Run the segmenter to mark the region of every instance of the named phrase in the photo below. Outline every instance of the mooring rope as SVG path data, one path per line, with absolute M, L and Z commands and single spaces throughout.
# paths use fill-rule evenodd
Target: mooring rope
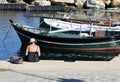
M 5 44 L 5 40 L 7 37 L 10 31 L 11 27 L 11 24 L 3 40 L 2 39 L 3 46 L 4 44 L 5 49 L 7 52 L 6 56 L 7 55 L 9 58 L 9 50 L 8 50 L 6 45 Z

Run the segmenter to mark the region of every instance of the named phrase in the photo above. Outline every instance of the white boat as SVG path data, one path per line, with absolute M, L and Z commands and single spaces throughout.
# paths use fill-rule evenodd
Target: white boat
M 94 32 L 98 30 L 105 30 L 103 31 L 107 30 L 116 31 L 120 31 L 120 22 L 116 21 L 118 22 L 114 21 L 114 22 L 110 20 L 109 23 L 111 24 L 106 23 L 108 24 L 106 26 L 105 21 L 103 22 L 104 21 L 99 21 L 99 23 L 92 22 L 90 23 L 85 23 L 81 22 L 83 23 L 78 23 L 74 22 L 74 20 L 67 21 L 59 19 L 54 18 L 56 19 L 52 18 L 43 18 L 41 25 L 43 22 L 43 25 L 47 25 L 49 27 L 56 29 L 67 29 L 68 32 L 68 30 L 71 31 L 78 31 L 76 32 L 85 31 L 89 31 Z

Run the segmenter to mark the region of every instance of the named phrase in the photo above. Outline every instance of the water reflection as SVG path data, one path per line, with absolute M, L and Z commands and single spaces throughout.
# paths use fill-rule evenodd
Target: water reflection
M 0 60 L 8 59 L 10 56 L 15 55 L 16 55 L 19 50 L 21 47 L 21 42 L 17 34 L 16 35 L 16 31 L 10 26 L 10 24 L 9 20 L 11 19 L 16 22 L 27 25 L 35 27 L 38 27 L 39 25 L 39 17 L 30 17 L 34 15 L 36 16 L 40 16 L 41 13 L 39 12 L 34 12 L 18 11 L 0 11 Z M 42 14 L 46 15 L 49 13 L 45 14 L 44 13 Z
M 0 52 L 1 56 L 0 54 L 0 59 L 4 59 L 8 58 L 12 55 L 16 53 L 14 52 L 17 52 L 20 47 L 21 44 L 19 40 L 17 41 L 15 41 L 19 38 L 17 37 L 13 37 L 16 36 L 17 36 L 14 30 L 12 29 L 8 29 L 11 27 L 7 26 L 1 26 L 0 29 L 0 36 L 1 34 L 0 39 Z

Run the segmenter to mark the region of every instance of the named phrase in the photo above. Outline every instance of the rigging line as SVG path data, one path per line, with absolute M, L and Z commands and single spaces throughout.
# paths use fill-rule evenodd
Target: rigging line
M 44 23 L 44 22 L 43 20 L 40 24 L 40 25 Z
M 5 42 L 5 40 L 7 37 L 10 31 L 11 27 L 11 24 L 3 40 L 2 39 L 3 46 L 4 44 L 5 49 L 7 52 L 6 56 L 7 55 L 9 57 L 8 53 L 9 55 L 9 49 L 8 51 L 7 47 L 4 42 Z

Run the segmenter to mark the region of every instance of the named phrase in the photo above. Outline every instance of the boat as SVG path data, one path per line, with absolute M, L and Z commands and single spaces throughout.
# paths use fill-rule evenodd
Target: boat
M 91 30 L 93 32 L 95 32 L 97 30 L 109 30 L 116 31 L 120 31 L 120 22 L 116 20 L 111 19 L 107 20 L 92 21 L 84 20 L 76 20 L 70 19 L 56 18 L 44 17 L 40 17 L 40 25 L 41 29 L 43 27 L 54 29 L 68 29 L 72 32 L 89 31 L 88 32 Z
M 68 31 L 67 29 L 51 30 L 49 31 L 45 29 L 41 28 L 37 28 L 20 24 L 18 23 L 14 23 L 11 19 L 10 22 L 12 26 L 13 27 L 20 38 L 23 45 L 26 45 L 29 41 L 30 38 L 35 38 L 37 41 L 38 45 L 40 45 L 42 54 L 41 59 L 47 59 L 72 60 L 80 60 L 105 61 L 109 61 L 115 57 L 120 53 L 120 32 L 118 31 L 97 31 L 93 34 L 89 35 L 91 34 L 83 33 L 81 31 L 81 34 L 75 34 L 67 32 Z M 87 36 L 83 35 L 86 34 L 87 34 Z M 49 54 L 50 53 L 52 54 Z

